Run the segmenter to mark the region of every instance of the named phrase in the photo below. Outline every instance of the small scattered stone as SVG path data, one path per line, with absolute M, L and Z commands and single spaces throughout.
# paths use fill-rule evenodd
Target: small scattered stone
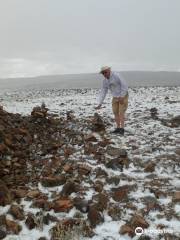
M 10 210 L 9 208 L 9 213 L 16 219 L 20 220 L 24 220 L 24 218 L 25 218 L 23 209 L 17 205 L 11 205 Z
M 154 172 L 156 164 L 153 162 L 149 162 L 151 163 L 148 163 L 145 167 L 144 171 L 147 172 Z
M 22 229 L 22 228 L 19 224 L 14 221 L 6 219 L 6 227 L 9 232 L 13 234 L 19 234 L 19 233 Z
M 29 230 L 31 230 L 35 228 L 36 226 L 37 228 L 37 222 L 35 217 L 32 213 L 28 213 L 28 215 L 26 219 L 25 223 Z
M 172 201 L 175 203 L 176 203 L 180 202 L 180 191 L 174 193 Z
M 46 187 L 53 187 L 57 186 L 62 185 L 66 182 L 66 177 L 63 175 L 55 177 L 46 177 L 42 178 L 42 179 L 41 181 L 43 186 Z
M 90 206 L 88 213 L 88 218 L 92 227 L 95 227 L 99 224 L 103 222 L 104 220 L 102 213 L 98 211 L 96 207 L 94 206 Z
M 4 239 L 6 237 L 7 233 L 4 231 L 0 229 L 0 239 Z
M 120 229 L 119 233 L 123 235 L 127 234 L 131 237 L 133 237 L 135 234 L 134 230 L 130 225 L 126 224 L 124 225 L 122 225 Z
M 56 200 L 54 201 L 52 207 L 51 205 L 51 209 L 52 209 L 56 212 L 69 212 L 70 210 L 73 206 L 73 204 L 71 200 L 67 198 L 68 199 L 62 199 Z

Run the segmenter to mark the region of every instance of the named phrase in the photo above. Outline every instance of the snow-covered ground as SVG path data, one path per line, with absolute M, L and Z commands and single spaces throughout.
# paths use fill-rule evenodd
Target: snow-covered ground
M 126 184 L 130 185 L 137 184 L 137 189 L 129 194 L 131 201 L 140 211 L 144 206 L 141 200 L 146 197 L 155 197 L 154 193 L 150 191 L 153 178 L 149 178 L 149 173 L 143 171 L 141 164 L 145 164 L 151 161 L 155 161 L 154 180 L 161 182 L 158 190 L 167 193 L 167 196 L 160 196 L 157 200 L 159 205 L 168 211 L 174 209 L 173 218 L 167 219 L 165 215 L 160 216 L 160 212 L 156 210 L 150 212 L 146 219 L 151 226 L 147 230 L 147 234 L 153 239 L 157 239 L 157 225 L 162 224 L 166 226 L 166 230 L 180 237 L 180 207 L 179 203 L 172 203 L 172 197 L 171 193 L 175 191 L 180 191 L 180 166 L 178 162 L 173 162 L 173 158 L 180 146 L 180 128 L 172 128 L 165 126 L 159 121 L 151 118 L 150 113 L 150 108 L 157 108 L 158 112 L 158 117 L 162 119 L 170 119 L 175 116 L 180 115 L 180 87 L 141 87 L 139 88 L 133 88 L 129 89 L 129 105 L 126 116 L 126 132 L 124 137 L 114 136 L 110 133 L 115 127 L 111 106 L 111 95 L 107 96 L 102 109 L 98 111 L 108 125 L 107 128 L 107 134 L 114 144 L 114 145 L 127 150 L 130 161 L 129 168 L 123 170 L 123 172 L 128 179 L 121 181 L 118 186 Z M 97 102 L 99 90 L 95 89 L 59 90 L 40 90 L 14 91 L 8 92 L 2 91 L 0 94 L 0 103 L 6 111 L 26 115 L 31 113 L 33 107 L 44 102 L 49 109 L 49 112 L 56 114 L 59 116 L 65 115 L 67 111 L 72 111 L 77 118 L 83 118 L 92 117 L 96 111 Z M 120 226 L 124 224 L 132 215 L 132 210 L 122 212 L 122 218 L 117 221 L 113 221 L 105 211 L 104 216 L 106 221 L 95 228 L 96 235 L 91 239 L 96 240 L 131 240 L 129 236 L 119 234 Z M 14 239 L 21 240 L 35 240 L 42 236 L 46 236 L 50 240 L 49 230 L 53 225 L 44 227 L 43 230 L 35 229 L 31 231 L 23 224 L 23 229 L 18 236 L 9 236 L 4 239 L 9 240 Z M 95 159 L 87 159 L 88 165 L 94 168 L 94 164 L 98 164 L 108 172 L 109 176 L 119 176 L 119 170 L 108 169 L 102 164 L 96 163 Z M 28 212 L 36 210 L 30 208 L 30 202 L 25 201 L 21 203 Z M 8 206 L 4 207 L 0 207 L 0 214 L 8 212 Z M 62 214 L 62 217 L 67 216 L 73 216 L 75 210 L 73 209 L 67 214 Z M 92 190 L 87 193 L 87 199 L 90 199 L 94 193 Z M 46 189 L 39 185 L 39 189 L 47 193 Z M 79 156 L 80 152 L 77 151 L 72 157 Z M 120 203 L 118 207 L 123 208 L 123 204 Z M 140 236 L 136 236 L 132 239 L 136 240 Z M 105 185 L 106 188 L 111 187 Z M 48 190 L 53 191 L 53 189 Z

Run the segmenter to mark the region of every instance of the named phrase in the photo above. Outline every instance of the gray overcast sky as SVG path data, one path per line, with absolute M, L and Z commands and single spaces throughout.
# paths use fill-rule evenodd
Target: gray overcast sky
M 0 77 L 8 77 L 31 76 L 51 74 L 97 72 L 102 65 L 110 65 L 116 70 L 180 70 L 180 0 L 0 0 Z

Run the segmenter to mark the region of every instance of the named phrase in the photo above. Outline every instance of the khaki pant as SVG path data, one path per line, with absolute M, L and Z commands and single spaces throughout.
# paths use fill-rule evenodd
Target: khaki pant
M 121 103 L 119 102 L 119 98 L 117 97 L 113 97 L 112 102 L 112 108 L 114 115 L 116 115 L 120 113 L 125 113 L 126 109 L 127 111 L 128 103 L 128 92 L 123 98 L 123 103 Z

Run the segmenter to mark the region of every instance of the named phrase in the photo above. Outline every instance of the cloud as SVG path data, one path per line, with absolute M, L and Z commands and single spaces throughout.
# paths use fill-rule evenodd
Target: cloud
M 6 78 L 27 77 L 31 77 L 43 75 L 69 74 L 83 73 L 98 72 L 101 65 L 102 65 L 102 61 L 98 57 L 84 56 L 80 56 L 76 54 L 72 55 L 73 56 L 68 55 L 54 56 L 50 54 L 46 53 L 41 53 L 41 54 L 31 59 L 18 58 L 4 59 L 0 59 L 0 78 Z
M 1 67 L 0 70 L 0 78 L 11 78 L 28 77 L 32 77 L 44 75 L 72 74 L 81 73 L 93 73 L 98 72 L 102 65 L 110 65 L 114 70 L 121 71 L 129 71 L 136 70 L 143 71 L 141 70 L 148 71 L 177 71 L 180 69 L 175 66 L 171 67 L 166 65 L 159 65 L 140 63 L 129 63 L 108 61 L 108 59 L 101 61 L 103 59 L 97 58 L 93 58 L 89 57 L 88 59 L 84 59 L 84 61 L 80 58 L 63 61 L 63 63 L 60 61 L 49 59 L 44 60 L 36 59 L 25 59 L 21 58 L 5 59 L 1 59 L 0 62 Z
M 32 60 L 17 58 L 13 58 L 15 59 L 9 59 L 1 60 L 0 63 L 1 64 L 0 75 L 1 78 L 7 78 L 26 77 L 30 77 L 44 75 L 54 74 L 58 74 L 61 72 L 63 73 L 67 70 L 62 65 L 55 63 L 49 63 L 43 62 L 36 60 Z

